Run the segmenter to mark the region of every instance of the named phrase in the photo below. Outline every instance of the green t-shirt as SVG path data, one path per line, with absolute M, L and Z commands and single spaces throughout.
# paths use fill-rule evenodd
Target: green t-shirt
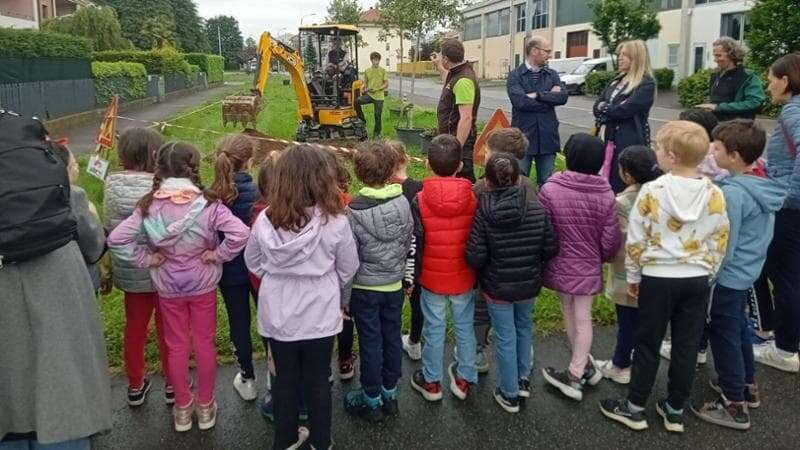
M 388 74 L 386 70 L 380 67 L 376 68 L 370 67 L 365 70 L 365 82 L 368 94 L 375 100 L 384 100 L 385 96 L 384 91 L 384 85 L 387 80 L 388 82 Z
M 456 105 L 462 105 L 473 104 L 475 100 L 475 84 L 468 78 L 462 78 L 457 81 L 453 87 L 453 92 L 455 96 L 455 101 Z

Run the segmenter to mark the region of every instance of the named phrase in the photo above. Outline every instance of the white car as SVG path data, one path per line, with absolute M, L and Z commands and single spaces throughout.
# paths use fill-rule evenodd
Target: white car
M 599 58 L 587 60 L 582 63 L 569 74 L 561 76 L 561 80 L 566 86 L 568 94 L 582 94 L 585 89 L 585 83 L 587 75 L 593 72 L 599 71 L 614 70 L 613 63 L 611 56 L 607 56 Z

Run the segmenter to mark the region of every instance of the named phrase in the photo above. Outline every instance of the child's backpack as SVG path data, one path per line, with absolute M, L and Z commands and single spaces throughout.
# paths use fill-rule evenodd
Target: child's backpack
M 66 166 L 55 154 L 44 125 L 37 119 L 21 117 L 9 111 L 0 110 L 0 269 L 5 264 L 24 261 L 50 252 L 75 239 L 77 224 L 70 207 L 70 185 Z

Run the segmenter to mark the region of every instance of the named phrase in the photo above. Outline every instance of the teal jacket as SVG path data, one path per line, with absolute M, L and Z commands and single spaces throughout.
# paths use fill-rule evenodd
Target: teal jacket
M 767 249 L 772 239 L 776 212 L 782 207 L 786 194 L 785 188 L 774 180 L 748 175 L 734 175 L 717 181 L 725 196 L 727 211 L 730 223 L 730 233 L 726 255 L 716 282 L 730 289 L 743 290 L 750 288 L 760 275 L 767 255 Z
M 734 101 L 719 103 L 716 108 L 715 113 L 720 116 L 720 120 L 726 120 L 733 117 L 754 117 L 758 112 L 762 106 L 766 98 L 762 82 L 757 74 L 753 70 L 745 69 L 746 77 L 737 92 Z M 720 75 L 716 72 L 711 80 L 712 90 L 714 83 L 714 79 Z

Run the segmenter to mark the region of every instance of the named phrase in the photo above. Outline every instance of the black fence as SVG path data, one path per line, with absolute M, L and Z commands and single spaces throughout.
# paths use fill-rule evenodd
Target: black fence
M 94 79 L 88 79 L 43 81 L 33 82 L 0 84 L 0 108 L 11 110 L 23 115 L 35 116 L 43 120 L 49 120 L 89 110 L 96 108 L 96 101 Z

